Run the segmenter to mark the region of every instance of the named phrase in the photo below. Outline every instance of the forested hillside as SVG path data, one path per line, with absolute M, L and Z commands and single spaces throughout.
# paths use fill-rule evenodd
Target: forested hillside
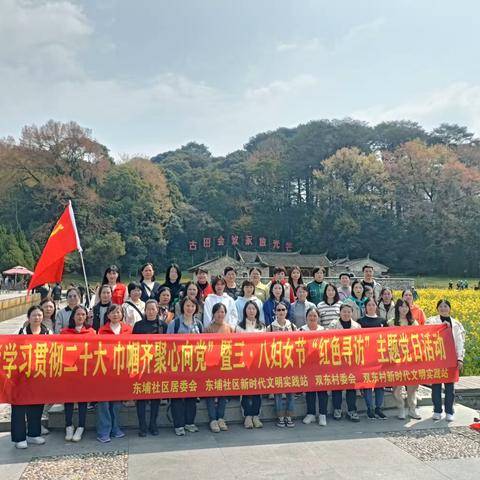
M 126 272 L 133 272 L 147 259 L 160 266 L 173 259 L 185 266 L 228 251 L 232 254 L 232 235 L 241 239 L 241 249 L 258 249 L 258 238 L 267 238 L 266 250 L 276 238 L 282 250 L 288 242 L 305 253 L 328 252 L 329 258 L 362 256 L 368 253 L 401 273 L 479 275 L 480 268 L 480 145 L 465 127 L 443 124 L 429 133 L 414 122 L 405 121 L 381 123 L 375 126 L 347 119 L 314 121 L 294 128 L 261 133 L 249 140 L 243 148 L 223 157 L 212 156 L 207 147 L 193 142 L 172 151 L 160 153 L 151 159 L 132 158 L 116 164 L 109 155 L 108 147 L 95 140 L 92 132 L 74 123 L 64 124 L 52 121 L 42 126 L 26 126 L 18 139 L 4 139 L 0 144 L 1 177 L 0 182 L 0 269 L 20 262 L 31 268 L 68 199 L 72 199 L 89 272 L 98 273 L 109 263 L 115 262 Z M 74 271 L 79 267 L 77 257 L 72 255 L 67 268 Z M 196 251 L 189 249 L 194 239 Z

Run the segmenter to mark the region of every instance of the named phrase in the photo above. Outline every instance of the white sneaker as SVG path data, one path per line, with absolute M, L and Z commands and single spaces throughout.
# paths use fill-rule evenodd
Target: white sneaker
M 26 439 L 27 443 L 37 445 L 42 445 L 46 443 L 45 439 L 42 437 L 41 436 L 37 437 L 30 437 L 28 435 Z
M 74 433 L 74 427 L 72 426 L 67 426 L 66 429 L 65 440 L 68 441 L 72 441 Z
M 441 413 L 437 413 L 435 412 L 432 417 L 433 420 L 436 421 L 441 420 L 442 415 Z
M 327 424 L 326 415 L 324 415 L 320 414 L 319 417 L 318 424 L 321 426 L 326 426 Z
M 184 427 L 179 427 L 174 429 L 176 435 L 179 436 L 183 436 L 185 435 L 185 431 Z
M 47 428 L 42 425 L 41 426 L 41 433 L 42 437 L 44 435 L 48 435 L 50 432 Z
M 310 423 L 315 422 L 316 418 L 315 415 L 311 414 L 307 414 L 304 418 L 303 421 L 304 424 L 312 424 Z
M 217 420 L 212 420 L 209 425 L 210 429 L 213 433 L 218 433 L 220 432 L 220 428 Z
M 252 421 L 254 428 L 263 428 L 263 424 L 259 418 L 258 416 L 253 416 Z
M 77 442 L 81 441 L 84 430 L 84 428 L 82 427 L 77 427 L 77 429 L 76 429 L 72 439 L 73 442 Z
M 334 419 L 337 420 L 341 420 L 342 416 L 342 410 L 340 409 L 334 409 L 333 416 Z
M 451 422 L 454 421 L 454 414 L 446 414 L 446 420 L 447 422 Z
M 398 411 L 398 415 L 397 415 L 400 420 L 405 420 L 406 418 L 406 413 L 405 408 L 399 408 Z
M 422 420 L 420 419 L 422 418 L 417 409 L 410 409 L 408 414 L 410 418 L 418 420 Z
M 18 449 L 24 449 L 28 448 L 28 445 L 26 439 L 25 441 L 17 442 L 15 443 L 15 447 Z
M 254 428 L 252 416 L 246 416 L 244 420 L 244 428 L 249 429 L 250 429 Z
M 199 431 L 198 427 L 194 424 L 186 424 L 184 428 L 185 428 L 185 430 L 191 433 L 194 433 Z

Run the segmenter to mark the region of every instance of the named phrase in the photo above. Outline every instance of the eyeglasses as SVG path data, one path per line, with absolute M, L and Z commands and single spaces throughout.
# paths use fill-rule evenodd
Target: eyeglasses
M 69 298 L 78 298 L 78 295 L 76 294 L 70 294 L 66 297 Z

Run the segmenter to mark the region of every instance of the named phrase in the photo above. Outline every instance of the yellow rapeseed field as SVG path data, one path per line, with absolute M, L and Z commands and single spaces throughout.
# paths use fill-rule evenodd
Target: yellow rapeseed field
M 452 305 L 451 316 L 462 323 L 466 331 L 466 350 L 464 367 L 462 375 L 480 375 L 480 291 L 468 290 L 461 290 L 435 289 L 418 289 L 419 298 L 415 303 L 423 309 L 428 317 L 437 315 L 436 306 L 439 299 L 448 299 Z M 398 298 L 397 294 L 394 298 Z

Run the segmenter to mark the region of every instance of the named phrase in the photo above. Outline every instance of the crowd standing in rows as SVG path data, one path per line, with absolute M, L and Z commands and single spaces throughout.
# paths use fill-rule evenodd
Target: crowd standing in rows
M 197 268 L 195 281 L 181 284 L 182 272 L 177 264 L 167 267 L 164 283 L 156 281 L 154 266 L 148 262 L 141 267 L 139 280 L 126 285 L 121 282 L 119 269 L 114 265 L 106 269 L 102 283 L 96 289 L 89 310 L 81 304 L 82 293 L 77 287 L 69 287 L 66 293 L 67 306 L 57 310 L 58 298 L 44 297 L 39 305 L 28 309 L 26 324 L 18 334 L 48 334 L 109 335 L 142 334 L 154 335 L 169 334 L 222 334 L 302 331 L 307 332 L 328 329 L 348 329 L 390 327 L 413 327 L 418 325 L 446 323 L 451 329 L 455 344 L 459 369 L 463 366 L 465 332 L 460 322 L 452 317 L 450 301 L 443 299 L 437 303 L 438 315 L 427 319 L 423 310 L 413 303 L 417 292 L 407 288 L 395 302 L 391 288 L 382 287 L 374 278 L 372 266 L 363 267 L 363 278 L 352 281 L 350 273 L 341 273 L 338 285 L 325 282 L 325 270 L 321 266 L 313 269 L 313 280 L 305 285 L 300 267 L 292 267 L 288 276 L 284 267 L 276 267 L 268 284 L 261 283 L 261 270 L 253 267 L 238 289 L 235 268 L 226 267 L 222 276 L 216 276 L 209 283 L 208 270 Z M 45 444 L 42 434 L 49 432 L 40 425 L 44 405 L 12 405 L 12 440 L 18 448 L 27 448 L 28 444 Z M 119 424 L 120 401 L 95 402 L 97 439 L 103 443 L 125 436 Z M 181 436 L 199 431 L 195 424 L 197 397 L 170 399 L 170 405 L 175 434 Z M 161 399 L 136 400 L 139 437 L 159 434 L 157 422 Z M 306 392 L 307 413 L 303 420 L 306 425 L 316 422 L 321 426 L 327 426 L 328 391 Z M 356 390 L 332 390 L 333 420 L 341 420 L 343 396 L 346 400 L 346 418 L 353 422 L 359 422 Z M 64 405 L 66 441 L 81 441 L 85 426 L 88 403 L 79 402 L 77 428 L 73 423 L 74 403 Z M 398 407 L 398 417 L 420 419 L 417 407 L 417 386 L 406 386 L 406 405 L 402 386 L 393 387 L 393 395 Z M 206 398 L 210 430 L 216 433 L 228 430 L 225 414 L 228 397 L 221 396 Z M 290 393 L 274 394 L 278 428 L 294 428 L 295 395 Z M 445 384 L 445 400 L 442 408 L 441 383 L 432 387 L 433 419 L 440 420 L 444 407 L 447 421 L 453 420 L 454 384 Z M 260 417 L 262 395 L 243 395 L 241 399 L 245 429 L 262 428 Z M 384 387 L 362 391 L 369 419 L 387 419 L 383 411 Z

